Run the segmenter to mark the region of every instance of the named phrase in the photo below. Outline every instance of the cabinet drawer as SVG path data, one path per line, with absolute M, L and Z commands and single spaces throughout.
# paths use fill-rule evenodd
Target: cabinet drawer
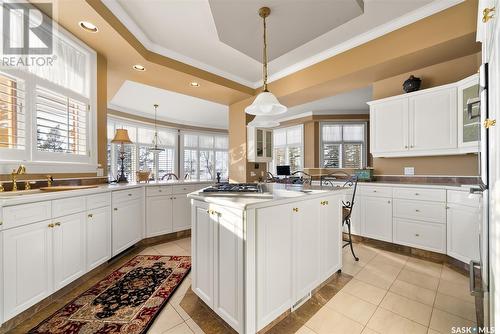
M 56 200 L 52 201 L 52 217 L 58 217 L 72 214 L 85 211 L 86 209 L 86 198 L 82 196 L 78 197 L 75 197 Z
M 446 252 L 446 224 L 437 224 L 398 219 L 394 219 L 394 242 L 400 244 L 423 249 L 442 253 Z
M 482 197 L 480 194 L 472 194 L 467 191 L 458 191 L 448 190 L 447 193 L 447 202 L 450 203 L 465 205 L 466 206 L 478 208 L 481 205 Z
M 3 229 L 6 229 L 40 221 L 47 220 L 51 219 L 51 201 L 45 201 L 41 202 L 19 205 L 6 207 L 3 209 L 4 223 Z
M 358 188 L 361 195 L 369 196 L 384 197 L 392 197 L 393 188 L 389 187 L 382 187 L 366 186 L 362 186 Z
M 172 186 L 148 186 L 150 187 L 146 187 L 146 196 L 153 196 L 168 195 L 172 193 Z
M 142 187 L 140 188 L 135 188 L 133 189 L 116 191 L 112 193 L 112 199 L 113 203 L 116 203 L 135 199 L 139 199 L 142 198 L 143 193 L 143 189 Z
M 109 206 L 111 205 L 111 193 L 107 192 L 109 193 L 104 193 L 88 196 L 87 197 L 87 210 L 89 210 L 102 207 Z
M 404 199 L 419 200 L 433 201 L 442 202 L 446 201 L 446 190 L 436 189 L 414 188 L 394 188 L 394 198 Z
M 174 185 L 173 188 L 173 193 L 176 194 L 185 194 L 193 192 L 199 190 L 208 186 L 208 184 L 191 184 L 187 185 Z
M 423 201 L 416 201 L 396 199 L 394 201 L 394 216 L 400 218 L 406 218 L 425 221 L 429 222 L 442 223 L 444 224 L 446 221 L 446 207 L 444 203 Z

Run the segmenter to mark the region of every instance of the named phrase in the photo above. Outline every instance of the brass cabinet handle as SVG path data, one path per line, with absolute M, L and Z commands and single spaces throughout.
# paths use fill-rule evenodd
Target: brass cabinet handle
M 416 232 L 415 236 L 418 237 L 421 235 L 417 233 Z
M 293 212 L 297 212 L 300 210 L 297 208 L 293 208 L 293 210 L 292 208 Z
M 114 211 L 118 211 L 118 208 L 114 208 Z
M 493 8 L 485 8 L 483 11 L 483 17 L 482 19 L 483 23 L 487 23 L 488 21 L 494 17 L 495 11 L 495 7 L 491 7 Z
M 131 192 L 130 194 L 129 192 L 128 196 L 132 196 Z
M 89 216 L 87 217 L 92 218 L 93 216 L 93 214 L 91 213 L 87 215 Z
M 53 223 L 49 223 L 51 224 L 48 224 L 49 229 L 50 228 L 54 228 L 55 225 Z
M 211 215 L 214 215 L 221 216 L 221 213 L 217 211 L 213 210 L 209 210 L 211 209 L 207 210 L 207 213 Z
M 419 209 L 415 209 L 415 212 L 420 212 L 420 210 Z
M 496 125 L 496 120 L 494 119 L 486 119 L 483 123 L 484 128 L 489 129 L 491 127 Z
M 60 222 L 56 222 L 55 224 L 56 228 L 57 226 L 61 226 L 61 223 Z

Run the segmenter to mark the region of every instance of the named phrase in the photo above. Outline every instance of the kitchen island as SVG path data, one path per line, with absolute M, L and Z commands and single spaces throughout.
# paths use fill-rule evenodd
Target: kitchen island
M 308 187 L 292 185 L 265 184 L 262 193 L 205 193 L 200 191 L 189 194 L 192 205 L 192 289 L 209 307 L 239 333 L 255 333 L 267 326 L 285 312 L 296 309 L 311 296 L 311 292 L 341 268 L 342 250 L 342 203 L 346 190 L 342 188 L 332 188 Z

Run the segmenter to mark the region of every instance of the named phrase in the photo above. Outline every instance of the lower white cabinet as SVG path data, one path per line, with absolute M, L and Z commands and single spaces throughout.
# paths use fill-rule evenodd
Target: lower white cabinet
M 169 233 L 173 232 L 172 221 L 172 195 L 162 195 L 160 196 L 153 196 L 147 197 L 146 206 L 146 233 L 147 237 L 151 237 Z
M 53 240 L 54 262 L 54 289 L 57 290 L 63 287 L 85 273 L 85 259 L 86 255 L 85 248 L 85 231 L 86 219 L 85 212 L 74 214 L 57 218 L 53 220 Z
M 127 200 L 115 203 L 113 193 L 112 229 L 112 256 L 114 256 L 141 240 L 142 236 L 143 216 L 143 199 L 141 198 Z
M 428 250 L 440 253 L 446 253 L 446 224 L 430 222 L 418 221 L 409 219 L 395 218 L 394 221 L 394 241 L 395 243 L 417 248 Z
M 53 290 L 53 267 L 52 262 L 53 256 L 52 252 L 53 228 L 50 228 L 51 220 L 41 222 L 10 229 L 3 232 L 3 261 L 4 265 L 3 276 L 3 282 L 4 298 L 3 302 L 4 316 L 4 322 L 48 296 Z
M 87 211 L 86 228 L 86 249 L 87 257 L 86 255 L 87 270 L 89 271 L 110 259 L 111 255 L 111 207 L 109 206 L 99 208 L 90 210 Z
M 342 255 L 338 250 L 342 248 L 342 235 L 341 231 L 342 227 L 342 210 L 339 201 L 334 198 L 328 197 L 326 199 L 319 202 L 319 221 L 320 225 L 319 229 L 320 233 L 320 249 L 319 253 L 320 265 L 320 282 L 324 281 L 337 271 L 341 267 Z
M 312 289 L 319 283 L 320 275 L 320 244 L 319 201 L 303 201 L 294 204 L 292 208 L 291 223 L 293 227 L 293 240 L 292 238 L 293 250 L 292 254 L 293 260 L 293 303 L 298 302 L 308 295 Z
M 173 210 L 172 215 L 173 219 L 172 220 L 173 232 L 181 231 L 183 230 L 187 230 L 191 228 L 191 202 L 189 198 L 188 198 L 186 194 L 174 194 L 172 200 Z
M 479 261 L 479 227 L 481 223 L 481 217 L 482 211 L 479 206 L 474 207 L 453 203 L 449 203 L 447 209 L 447 254 L 463 262 L 468 263 L 472 260 Z
M 393 235 L 392 231 L 393 225 L 392 198 L 382 197 L 360 196 L 361 200 L 361 232 L 363 236 L 389 242 L 393 242 Z

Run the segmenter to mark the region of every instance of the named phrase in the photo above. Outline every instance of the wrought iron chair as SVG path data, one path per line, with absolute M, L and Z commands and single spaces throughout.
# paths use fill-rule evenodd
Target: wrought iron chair
M 293 181 L 292 183 L 307 185 L 311 185 L 312 183 L 312 176 L 309 174 L 303 171 L 296 171 L 292 173 L 291 172 L 291 177 L 297 176 L 300 178 L 298 179 Z
M 277 178 L 270 172 L 267 172 L 267 177 L 264 182 L 267 183 L 272 183 L 276 182 Z
M 168 173 L 164 174 L 161 178 L 161 180 L 164 180 L 166 178 L 167 181 L 172 179 L 175 178 L 177 180 L 179 180 L 178 176 L 174 173 Z
M 354 206 L 357 187 L 358 177 L 355 175 L 351 175 L 342 171 L 337 172 L 326 175 L 320 177 L 320 186 L 332 186 L 341 187 L 333 182 L 338 181 L 344 182 L 342 187 L 351 187 L 353 191 L 352 193 L 352 197 L 350 201 L 342 201 L 342 226 L 347 226 L 348 232 L 348 240 L 343 239 L 344 243 L 343 248 L 349 245 L 350 249 L 355 261 L 359 261 L 359 258 L 355 254 L 353 247 L 353 244 L 351 232 L 351 221 L 352 211 Z

